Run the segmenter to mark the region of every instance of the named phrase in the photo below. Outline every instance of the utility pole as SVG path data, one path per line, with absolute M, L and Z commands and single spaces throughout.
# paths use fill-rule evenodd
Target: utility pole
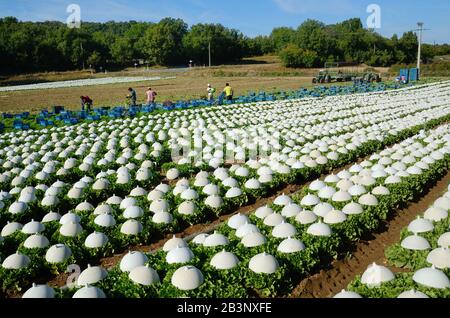
M 419 32 L 418 39 L 418 47 L 417 66 L 418 71 L 419 69 L 419 73 L 420 75 L 421 61 L 421 51 L 422 47 L 423 31 L 428 31 L 431 29 L 425 29 L 423 28 L 424 24 L 423 22 L 418 22 L 417 24 L 419 28 L 420 29 L 412 30 Z
M 209 60 L 209 66 L 210 68 L 212 64 L 211 61 L 211 42 L 210 40 L 208 46 Z
M 422 44 L 423 28 L 424 23 L 420 22 L 418 22 L 418 24 L 419 30 L 418 28 L 419 34 L 418 52 L 417 64 L 417 68 L 419 71 L 420 73 L 421 61 L 421 48 Z

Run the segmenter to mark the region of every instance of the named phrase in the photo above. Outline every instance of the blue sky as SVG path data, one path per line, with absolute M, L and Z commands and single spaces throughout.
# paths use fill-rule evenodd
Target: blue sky
M 430 43 L 450 43 L 450 1 L 446 0 L 292 0 L 127 0 L 0 0 L 0 17 L 9 16 L 16 16 L 19 20 L 34 21 L 56 20 L 65 21 L 69 15 L 66 11 L 67 6 L 72 3 L 80 4 L 81 10 L 82 21 L 95 21 L 102 22 L 111 20 L 122 21 L 132 20 L 143 21 L 157 21 L 166 16 L 182 18 L 190 25 L 201 22 L 210 23 L 220 23 L 228 27 L 237 28 L 247 35 L 252 36 L 269 34 L 274 27 L 281 26 L 297 27 L 301 22 L 308 18 L 313 18 L 327 23 L 335 23 L 351 17 L 360 17 L 364 24 L 370 14 L 366 12 L 367 5 L 374 3 L 379 5 L 381 9 L 381 28 L 377 31 L 386 36 L 390 36 L 395 33 L 401 34 L 406 31 L 416 28 L 416 22 L 421 21 L 425 23 L 425 27 L 431 29 L 424 34 L 424 41 Z

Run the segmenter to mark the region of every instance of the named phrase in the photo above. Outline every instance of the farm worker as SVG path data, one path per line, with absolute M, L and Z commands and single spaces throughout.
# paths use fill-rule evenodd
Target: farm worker
M 136 91 L 132 88 L 131 87 L 127 90 L 130 92 L 128 96 L 126 97 L 131 100 L 131 106 L 136 106 L 137 96 Z
M 216 90 L 216 89 L 211 86 L 211 84 L 208 84 L 207 90 L 208 98 L 209 101 L 213 101 L 214 99 L 214 94 Z
M 156 98 L 157 94 L 154 90 L 151 89 L 153 88 L 148 88 L 147 93 L 146 91 L 147 99 L 147 104 L 150 105 L 154 103 L 155 103 Z
M 86 110 L 85 109 L 85 105 L 86 105 L 88 113 L 90 111 L 93 103 L 92 99 L 88 96 L 82 96 L 80 97 L 81 101 L 82 111 Z
M 224 88 L 224 92 L 227 100 L 230 101 L 234 100 L 233 99 L 233 93 L 234 93 L 232 88 L 231 87 L 229 83 L 226 83 L 226 87 Z

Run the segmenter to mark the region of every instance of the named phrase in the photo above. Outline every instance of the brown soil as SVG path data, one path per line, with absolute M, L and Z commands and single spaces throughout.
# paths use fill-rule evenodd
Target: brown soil
M 366 241 L 360 241 L 349 259 L 337 260 L 331 264 L 329 269 L 322 270 L 318 273 L 305 279 L 296 287 L 291 295 L 294 298 L 326 298 L 331 297 L 347 287 L 350 282 L 354 279 L 356 275 L 361 275 L 371 263 L 375 263 L 389 267 L 393 272 L 399 272 L 403 270 L 389 266 L 385 257 L 385 252 L 386 248 L 398 242 L 400 237 L 400 231 L 419 215 L 423 214 L 426 209 L 438 198 L 445 192 L 450 181 L 450 172 L 448 172 L 436 185 L 428 190 L 426 195 L 422 197 L 419 201 L 411 203 L 408 207 L 398 211 L 395 214 L 383 227 L 382 233 L 373 234 L 373 237 Z

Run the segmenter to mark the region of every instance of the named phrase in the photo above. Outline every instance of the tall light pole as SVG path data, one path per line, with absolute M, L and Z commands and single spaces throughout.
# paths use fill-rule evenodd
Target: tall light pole
M 421 61 L 421 48 L 422 44 L 423 28 L 424 23 L 420 22 L 418 22 L 418 25 L 419 29 L 418 28 L 419 33 L 418 50 L 417 67 L 420 73 Z

